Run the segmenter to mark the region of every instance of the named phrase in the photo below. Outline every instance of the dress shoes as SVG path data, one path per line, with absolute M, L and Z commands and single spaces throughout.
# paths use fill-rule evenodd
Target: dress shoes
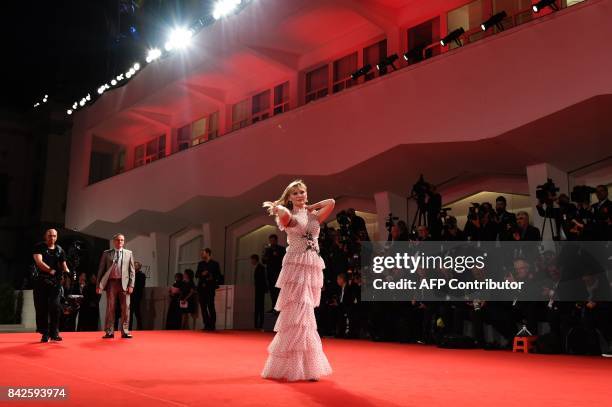
M 114 333 L 108 333 L 108 332 L 101 338 L 106 339 L 113 339 L 114 337 Z
M 129 333 L 122 333 L 121 338 L 126 339 L 130 339 L 134 337 Z

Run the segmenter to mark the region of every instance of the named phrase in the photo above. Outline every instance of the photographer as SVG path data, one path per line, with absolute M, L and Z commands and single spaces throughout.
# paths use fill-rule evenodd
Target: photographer
M 516 214 L 507 211 L 507 202 L 505 196 L 499 196 L 496 200 L 495 215 L 496 213 L 496 220 L 498 227 L 498 234 L 499 240 L 510 240 L 510 236 L 509 231 L 516 227 Z
M 597 189 L 584 185 L 575 186 L 571 194 L 571 200 L 577 204 L 576 213 L 574 218 L 569 220 L 569 233 L 568 240 L 585 240 L 583 241 L 593 240 L 594 230 L 594 218 L 590 202 L 592 193 L 594 193 Z
M 361 235 L 362 236 L 361 240 L 370 241 L 369 236 L 367 231 L 366 226 L 365 220 L 361 217 L 357 215 L 354 208 L 349 208 L 346 212 L 350 222 L 350 231 L 353 236 L 357 236 Z
M 608 198 L 608 189 L 606 185 L 598 185 L 595 192 L 598 199 L 598 201 L 592 205 L 592 215 L 595 223 L 593 232 L 595 240 L 606 240 L 609 238 L 610 222 L 610 217 L 612 214 L 612 203 Z
M 64 250 L 60 246 L 56 244 L 58 233 L 55 229 L 48 229 L 45 234 L 45 242 L 37 244 L 33 251 L 33 257 L 37 272 L 34 285 L 34 304 L 36 313 L 37 331 L 42 335 L 41 342 L 48 342 L 50 339 L 54 341 L 61 341 L 62 339 L 59 335 L 61 285 L 60 284 L 62 273 L 69 273 Z
M 436 186 L 425 181 L 423 176 L 421 173 L 420 179 L 412 186 L 412 197 L 416 198 L 418 209 L 419 219 L 415 216 L 412 226 L 422 223 L 421 220 L 423 216 L 427 226 L 432 240 L 439 240 L 442 232 L 442 222 L 440 214 L 442 209 L 442 197 L 436 190 Z
M 576 235 L 573 230 L 573 224 L 572 220 L 576 218 L 577 210 L 576 206 L 570 202 L 569 198 L 566 194 L 562 194 L 557 197 L 555 191 L 548 191 L 548 195 L 546 195 L 545 199 L 538 199 L 536 206 L 539 215 L 544 218 L 549 218 L 554 220 L 555 227 L 553 239 L 560 240 L 562 230 L 567 240 L 576 240 Z
M 447 241 L 463 241 L 467 240 L 463 231 L 458 228 L 456 218 L 452 216 L 443 216 L 444 224 L 442 236 L 442 240 Z
M 495 241 L 498 233 L 498 226 L 494 219 L 495 216 L 491 205 L 486 203 L 482 204 L 472 203 L 472 207 L 469 208 L 468 217 L 464 231 L 467 240 L 474 241 Z

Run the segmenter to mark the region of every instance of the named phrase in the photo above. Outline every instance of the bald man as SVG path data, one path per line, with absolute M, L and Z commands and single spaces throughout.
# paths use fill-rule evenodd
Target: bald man
M 54 229 L 50 229 L 45 232 L 44 241 L 34 246 L 33 255 L 37 273 L 34 282 L 34 302 L 36 315 L 37 331 L 42 335 L 41 342 L 56 341 L 61 341 L 62 339 L 59 335 L 60 301 L 60 281 L 63 273 L 68 273 L 69 271 L 66 261 L 66 256 L 64 250 L 56 243 L 58 236 L 58 231 Z

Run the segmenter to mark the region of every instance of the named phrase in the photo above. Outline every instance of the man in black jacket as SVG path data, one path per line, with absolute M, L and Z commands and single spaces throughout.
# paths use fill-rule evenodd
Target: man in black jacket
M 270 294 L 272 302 L 272 308 L 271 312 L 273 311 L 280 291 L 275 285 L 282 267 L 282 261 L 286 251 L 285 247 L 278 244 L 278 239 L 277 235 L 273 234 L 269 236 L 269 244 L 266 248 L 263 255 L 262 262 L 266 267 L 266 272 Z
M 204 330 L 213 331 L 216 329 L 216 322 L 215 295 L 218 284 L 221 279 L 220 266 L 218 262 L 212 259 L 212 253 L 210 248 L 206 248 L 201 251 L 201 256 L 202 260 L 198 264 L 196 275 L 198 282 L 197 290 L 204 324 Z
M 256 253 L 251 256 L 251 263 L 253 267 L 255 291 L 255 300 L 254 313 L 255 329 L 263 329 L 264 313 L 264 308 L 265 294 L 267 290 L 267 286 L 265 268 L 259 261 L 259 257 Z
M 45 241 L 36 245 L 33 251 L 33 256 L 37 272 L 34 284 L 34 302 L 36 314 L 37 330 L 42 336 L 40 342 L 48 342 L 50 339 L 54 341 L 61 341 L 62 339 L 59 335 L 60 303 L 60 297 L 61 293 L 60 282 L 63 273 L 69 273 L 64 250 L 60 246 L 56 244 L 58 234 L 55 229 L 48 229 L 45 234 Z
M 134 265 L 136 273 L 135 276 L 135 283 L 134 290 L 131 296 L 130 311 L 129 326 L 129 330 L 132 331 L 132 325 L 134 317 L 135 316 L 137 320 L 137 329 L 142 331 L 142 323 L 141 302 L 144 295 L 144 290 L 146 283 L 146 276 L 142 269 L 141 263 L 136 261 Z

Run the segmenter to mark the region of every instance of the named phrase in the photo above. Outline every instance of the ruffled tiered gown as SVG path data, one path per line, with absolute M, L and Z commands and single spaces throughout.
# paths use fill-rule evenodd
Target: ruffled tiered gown
M 286 231 L 288 238 L 288 246 L 282 264 L 282 268 L 276 284 L 280 291 L 275 307 L 280 313 L 274 328 L 276 334 L 268 349 L 269 355 L 261 375 L 265 378 L 281 378 L 290 381 L 318 379 L 322 376 L 331 374 L 332 370 L 327 358 L 323 352 L 321 340 L 318 334 L 314 310 L 320 303 L 324 263 L 319 254 L 318 239 L 320 227 L 316 214 L 303 208 L 293 210 L 291 223 L 285 228 L 279 224 L 279 228 Z

